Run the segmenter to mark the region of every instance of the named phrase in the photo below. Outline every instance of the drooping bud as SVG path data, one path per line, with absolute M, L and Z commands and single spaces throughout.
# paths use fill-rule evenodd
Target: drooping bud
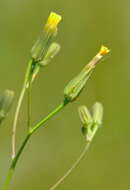
M 14 92 L 10 90 L 5 90 L 0 96 L 0 124 L 1 124 L 3 120 L 7 117 L 9 111 L 12 105 L 14 97 Z
M 41 35 L 34 45 L 31 51 L 32 58 L 33 58 L 35 62 L 39 62 L 42 61 L 48 50 L 48 49 L 50 46 L 53 40 L 56 35 L 57 31 L 57 27 L 62 18 L 61 16 L 53 12 L 52 12 L 49 17 L 45 26 Z
M 66 99 L 71 102 L 72 101 L 74 101 L 79 95 L 85 86 L 87 81 L 91 75 L 97 63 L 101 60 L 103 56 L 107 54 L 109 52 L 108 48 L 107 51 L 103 51 L 104 48 L 101 48 L 101 50 L 99 52 L 84 68 L 75 78 L 71 80 L 65 88 L 64 91 L 64 95 L 65 99 Z

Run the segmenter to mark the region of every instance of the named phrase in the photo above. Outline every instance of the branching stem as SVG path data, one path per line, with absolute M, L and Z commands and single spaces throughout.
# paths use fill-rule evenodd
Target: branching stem
M 34 126 L 34 127 L 31 128 L 28 134 L 23 142 L 16 155 L 12 160 L 10 168 L 4 184 L 2 190 L 8 190 L 9 188 L 10 183 L 12 179 L 15 169 L 16 166 L 21 154 L 22 153 L 24 149 L 32 134 L 38 129 L 44 125 L 42 124 L 44 124 L 55 115 L 65 107 L 65 104 L 66 106 L 69 102 L 64 101 L 63 103 L 62 103 L 48 115 Z

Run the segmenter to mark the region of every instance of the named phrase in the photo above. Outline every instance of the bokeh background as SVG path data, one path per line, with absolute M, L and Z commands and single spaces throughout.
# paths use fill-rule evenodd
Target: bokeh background
M 97 52 L 102 44 L 107 45 L 111 50 L 110 54 L 96 69 L 88 83 L 87 87 L 76 102 L 68 106 L 60 113 L 48 122 L 48 128 L 42 128 L 32 137 L 19 161 L 11 187 L 12 190 L 24 190 L 47 189 L 58 180 L 61 175 L 67 170 L 79 155 L 85 144 L 85 142 L 80 130 L 81 126 L 77 111 L 78 105 L 85 104 L 90 108 L 95 101 L 101 101 L 104 105 L 105 114 L 103 127 L 99 131 L 95 138 L 87 156 L 80 165 L 64 183 L 60 185 L 57 189 L 62 190 L 87 190 L 85 189 L 94 190 L 108 190 L 123 189 L 128 190 L 130 187 L 130 119 L 130 60 L 130 0 L 111 0 L 107 1 L 99 0 L 81 0 L 79 1 L 69 0 L 0 0 L 0 90 L 1 92 L 7 88 L 15 91 L 15 102 L 7 120 L 0 127 L 0 185 L 2 185 L 10 163 L 12 121 L 18 97 L 21 87 L 31 48 L 41 31 L 50 11 L 55 11 L 63 16 L 63 20 L 60 26 L 57 41 L 61 44 L 62 49 L 59 55 L 54 59 L 52 64 L 42 70 L 33 85 L 32 104 L 32 124 L 38 121 L 62 101 L 63 97 L 63 90 L 68 81 L 79 72 L 82 68 Z M 25 135 L 27 118 L 26 109 L 26 97 L 22 107 L 18 124 L 17 144 L 18 148 Z

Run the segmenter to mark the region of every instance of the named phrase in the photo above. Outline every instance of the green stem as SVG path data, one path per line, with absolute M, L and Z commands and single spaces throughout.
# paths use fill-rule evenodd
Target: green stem
M 30 129 L 29 133 L 26 137 L 21 146 L 18 152 L 14 158 L 12 160 L 10 168 L 4 184 L 2 190 L 8 190 L 15 170 L 15 168 L 20 157 L 20 156 L 24 149 L 32 134 L 39 128 L 44 124 L 55 115 L 65 107 L 66 104 L 67 106 L 68 102 L 65 101 L 62 103 L 47 116 L 43 119 L 37 124 L 32 128 Z
M 67 101 L 65 101 L 62 103 L 54 110 L 46 117 L 44 118 L 38 123 L 33 127 L 30 129 L 30 133 L 32 134 L 33 133 L 38 129 L 52 117 L 55 115 L 66 106 L 69 102 Z
M 56 183 L 50 188 L 49 189 L 49 190 L 53 190 L 57 188 L 71 173 L 79 164 L 84 157 L 89 148 L 90 144 L 90 142 L 88 142 L 85 147 L 78 159 L 76 161 L 68 171 L 56 182 L 58 183 Z
M 28 94 L 27 99 L 27 121 L 28 131 L 31 125 L 31 79 L 29 79 L 28 86 L 28 92 L 27 96 Z
M 10 168 L 5 182 L 2 188 L 2 190 L 6 190 L 9 189 L 10 182 L 12 178 L 14 171 L 14 170 Z
M 100 126 L 95 123 L 95 126 L 94 124 L 93 129 L 90 140 L 89 141 L 86 139 L 87 141 L 86 145 L 79 157 L 74 163 L 71 167 L 58 181 L 50 188 L 48 189 L 50 190 L 54 190 L 68 177 L 72 172 L 80 163 L 82 159 L 83 159 L 86 154 L 93 139 L 99 127 Z
M 15 148 L 16 144 L 15 146 L 16 136 L 16 131 L 18 118 L 20 110 L 24 96 L 27 88 L 27 84 L 29 77 L 31 69 L 31 68 L 33 61 L 32 59 L 31 59 L 28 64 L 27 70 L 25 75 L 24 84 L 19 97 L 18 103 L 17 105 L 15 114 L 14 119 L 13 125 L 12 136 L 12 159 L 14 159 L 15 155 Z
M 24 149 L 24 148 L 28 141 L 31 135 L 32 134 L 28 134 L 22 144 L 17 154 L 13 160 L 12 160 L 10 168 L 8 172 L 8 175 L 7 176 L 4 184 L 2 190 L 8 190 L 9 188 L 9 186 L 11 182 L 15 169 L 17 162 L 21 154 Z

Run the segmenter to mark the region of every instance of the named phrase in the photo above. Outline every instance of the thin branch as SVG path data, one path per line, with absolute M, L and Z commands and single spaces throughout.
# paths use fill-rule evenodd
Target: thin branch
M 36 130 L 43 126 L 43 124 L 44 124 L 55 115 L 65 107 L 66 104 L 67 106 L 68 101 L 67 103 L 65 102 L 62 103 L 57 107 L 49 114 L 43 119 L 39 122 L 33 127 L 29 130 L 29 132 L 23 142 L 16 155 L 12 160 L 10 168 L 7 176 L 5 180 L 5 182 L 2 188 L 2 190 L 8 190 L 15 170 L 15 168 L 20 157 L 24 149 L 32 134 L 36 132 Z
M 27 124 L 29 130 L 31 123 L 31 80 L 29 80 L 29 83 L 27 93 L 28 91 L 27 98 Z
M 27 84 L 29 77 L 31 69 L 32 63 L 33 65 L 33 60 L 31 59 L 28 64 L 27 70 L 25 75 L 24 84 L 19 97 L 17 105 L 15 114 L 13 123 L 12 138 L 12 161 L 15 157 L 15 152 L 16 152 L 15 148 L 16 150 L 16 145 L 14 144 L 16 144 L 15 140 L 16 142 L 16 135 L 17 123 L 19 115 L 20 110 L 22 103 L 27 87 L 28 84 Z
M 50 188 L 49 189 L 49 190 L 53 190 L 57 188 L 71 173 L 79 164 L 86 154 L 89 148 L 90 144 L 90 142 L 88 142 L 82 152 L 79 157 L 69 170 L 58 180 L 56 184 L 55 184 Z
M 16 135 L 16 130 L 18 118 L 21 106 L 24 96 L 26 89 L 25 87 L 24 87 L 21 92 L 20 95 L 17 106 L 16 110 L 13 124 L 12 139 L 12 159 L 14 159 L 15 155 L 15 148 L 16 144 L 15 146 L 16 141 L 15 143 Z

